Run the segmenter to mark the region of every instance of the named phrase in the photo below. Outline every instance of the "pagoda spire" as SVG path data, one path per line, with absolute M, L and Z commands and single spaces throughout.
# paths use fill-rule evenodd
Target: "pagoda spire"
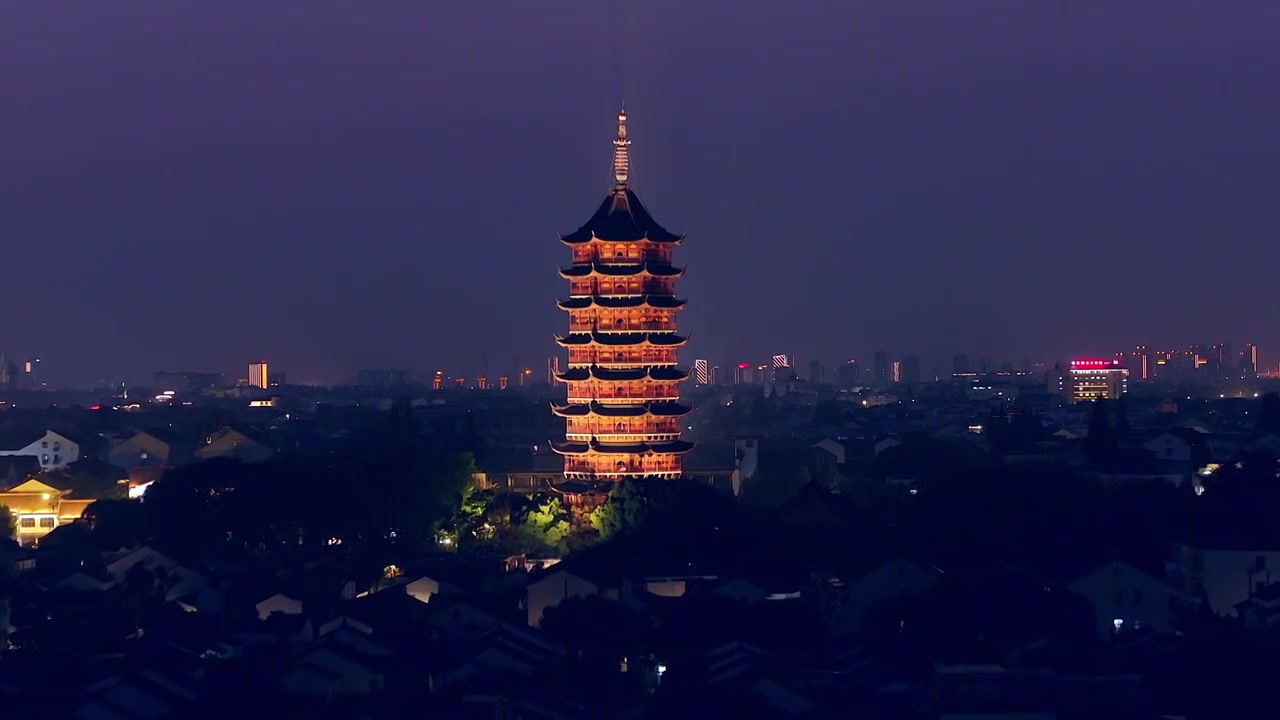
M 613 142 L 615 148 L 613 162 L 613 171 L 618 188 L 625 187 L 629 176 L 629 146 L 631 142 L 627 137 L 627 130 L 626 125 L 627 117 L 624 105 L 618 116 L 618 132 L 617 137 Z

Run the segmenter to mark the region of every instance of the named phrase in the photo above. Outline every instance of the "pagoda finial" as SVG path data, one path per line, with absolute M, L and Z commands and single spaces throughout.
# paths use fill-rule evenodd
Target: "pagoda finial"
M 627 117 L 624 105 L 618 116 L 618 136 L 613 142 L 615 149 L 613 163 L 614 176 L 618 186 L 622 187 L 626 185 L 629 174 L 629 152 L 628 148 L 631 142 L 627 137 L 626 121 Z

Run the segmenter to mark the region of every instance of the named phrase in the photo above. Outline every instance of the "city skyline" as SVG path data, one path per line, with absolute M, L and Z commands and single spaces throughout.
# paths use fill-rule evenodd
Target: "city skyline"
M 1280 345 L 1269 320 L 1266 268 L 1277 261 L 1269 202 L 1280 144 L 1266 69 L 1280 51 L 1267 40 L 1276 10 L 1264 2 L 1239 3 L 1232 14 L 1207 15 L 1182 6 L 1100 15 L 1082 7 L 1042 9 L 989 0 L 964 7 L 804 7 L 780 14 L 767 3 L 650 4 L 642 14 L 607 8 L 569 14 L 512 2 L 496 18 L 489 9 L 392 4 L 362 10 L 358 26 L 340 6 L 319 3 L 301 27 L 290 10 L 231 1 L 214 10 L 145 1 L 110 10 L 82 0 L 56 10 L 39 4 L 14 9 L 0 33 L 0 79 L 9 98 L 1 115 L 0 226 L 10 243 L 13 272 L 0 349 L 16 359 L 39 354 L 53 382 L 146 381 L 155 370 L 240 371 L 246 358 L 267 357 L 297 382 L 341 382 L 367 367 L 476 368 L 486 355 L 540 368 L 561 321 L 554 274 L 559 247 L 555 237 L 610 180 L 597 144 L 621 98 L 640 117 L 633 174 L 665 221 L 688 232 L 689 357 L 762 359 L 779 347 L 803 359 L 868 358 L 881 347 L 944 367 L 955 351 L 1012 360 L 1108 354 L 1144 337 Z M 584 37 L 574 53 L 531 38 Z

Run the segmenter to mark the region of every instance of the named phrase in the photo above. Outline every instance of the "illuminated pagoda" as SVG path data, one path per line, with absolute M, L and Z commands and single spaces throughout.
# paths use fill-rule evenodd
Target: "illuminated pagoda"
M 570 283 L 569 298 L 558 303 L 569 315 L 569 333 L 556 341 L 568 351 L 567 369 L 555 377 L 567 385 L 567 404 L 553 406 L 553 413 L 566 419 L 566 440 L 552 445 L 564 457 L 565 479 L 605 485 L 629 478 L 678 478 L 682 473 L 681 459 L 693 444 L 680 439 L 682 419 L 691 409 L 679 402 L 679 386 L 689 375 L 677 367 L 677 351 L 687 340 L 676 333 L 676 314 L 686 303 L 675 296 L 675 282 L 684 272 L 672 265 L 673 249 L 684 240 L 656 223 L 627 183 L 630 165 L 625 110 L 619 114 L 613 161 L 614 187 L 589 221 L 575 232 L 560 237 L 572 250 L 572 265 L 559 273 Z

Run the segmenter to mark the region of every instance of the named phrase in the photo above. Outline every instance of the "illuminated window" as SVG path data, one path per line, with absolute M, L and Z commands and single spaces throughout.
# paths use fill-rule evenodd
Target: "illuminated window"
M 49 517 L 40 518 L 39 524 L 41 528 L 51 529 L 55 527 L 56 522 L 55 518 Z
M 20 519 L 19 525 L 23 528 L 35 528 L 35 518 L 25 517 Z

